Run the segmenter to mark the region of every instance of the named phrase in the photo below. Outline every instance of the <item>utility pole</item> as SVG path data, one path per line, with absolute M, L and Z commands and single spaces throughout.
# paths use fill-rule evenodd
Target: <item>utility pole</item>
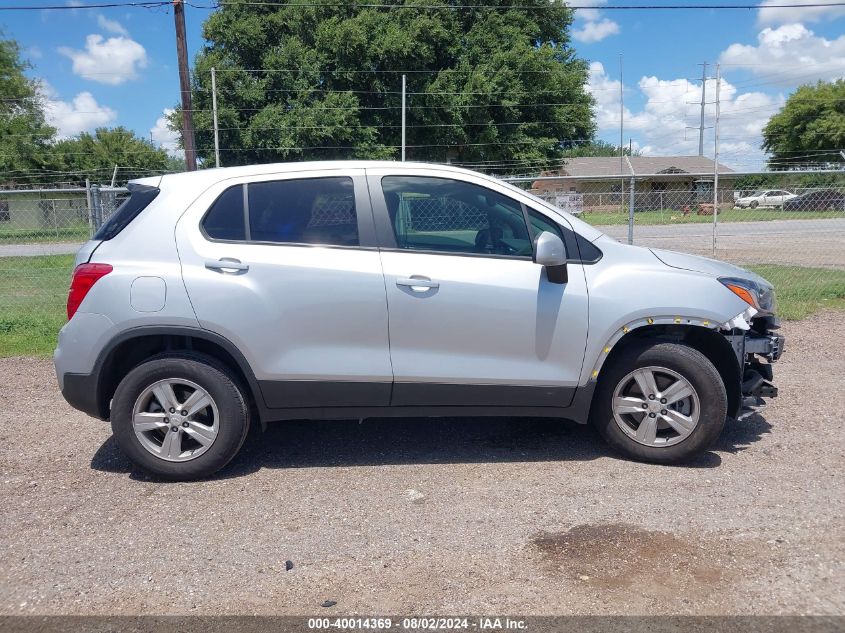
M 623 71 L 623 58 L 621 53 L 619 57 L 620 85 L 620 143 L 619 147 L 620 155 L 620 176 L 621 180 L 620 199 L 620 204 L 621 212 L 624 213 L 624 189 L 625 185 L 624 170 L 625 165 L 624 156 L 624 94 Z
M 217 95 L 215 67 L 211 67 L 212 98 L 213 114 L 214 140 L 215 156 L 215 166 L 219 168 L 220 166 L 219 138 L 218 123 Z
M 720 133 L 720 87 L 721 81 L 720 68 L 720 64 L 716 64 L 716 98 L 715 105 L 716 109 L 715 126 L 714 168 L 714 187 L 713 197 L 714 201 L 713 212 L 713 244 L 712 248 L 714 257 L 716 256 L 717 240 L 718 214 L 718 191 L 719 169 Z
M 628 244 L 633 244 L 634 236 L 634 224 L 635 202 L 635 190 L 636 184 L 635 173 L 629 157 L 624 157 L 630 172 L 629 210 L 628 225 Z
M 401 109 L 401 159 L 403 163 L 406 159 L 406 75 L 402 74 L 402 86 Z
M 702 88 L 700 108 L 699 144 L 699 156 L 704 156 L 704 146 L 705 112 L 705 101 L 707 77 L 706 73 L 708 64 L 705 62 L 701 64 L 703 68 L 702 73 Z
M 192 103 L 185 28 L 184 5 L 183 0 L 173 0 L 179 74 L 182 108 L 183 124 L 182 137 L 187 171 L 195 171 L 197 167 L 196 160 L 195 140 L 192 116 Z

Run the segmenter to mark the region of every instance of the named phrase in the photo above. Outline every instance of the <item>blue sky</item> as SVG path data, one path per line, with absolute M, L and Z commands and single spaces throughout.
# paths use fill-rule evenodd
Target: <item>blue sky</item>
M 698 133 L 685 127 L 698 125 L 700 92 L 701 62 L 722 63 L 722 161 L 736 168 L 758 169 L 764 158 L 759 149 L 761 127 L 794 88 L 802 83 L 845 76 L 845 7 L 735 10 L 619 11 L 603 9 L 603 0 L 579 0 L 576 4 L 594 7 L 577 11 L 573 34 L 577 54 L 591 62 L 591 89 L 597 101 L 596 112 L 600 137 L 616 143 L 619 137 L 619 55 L 623 56 L 625 96 L 625 137 L 646 154 L 680 155 L 697 153 Z M 124 125 L 172 150 L 175 137 L 164 125 L 162 112 L 176 103 L 179 94 L 171 9 L 122 8 L 19 12 L 0 12 L 0 24 L 7 35 L 17 39 L 35 68 L 30 74 L 42 80 L 50 118 L 63 134 L 70 135 L 102 125 Z M 201 26 L 209 11 L 187 7 L 189 56 L 193 57 L 202 45 Z M 713 153 L 713 131 L 707 130 L 706 153 Z M 715 96 L 715 80 L 708 83 L 708 102 Z M 707 107 L 707 124 L 711 126 L 715 106 Z M 759 4 L 783 4 L 783 0 L 765 0 Z M 798 5 L 820 0 L 791 0 Z

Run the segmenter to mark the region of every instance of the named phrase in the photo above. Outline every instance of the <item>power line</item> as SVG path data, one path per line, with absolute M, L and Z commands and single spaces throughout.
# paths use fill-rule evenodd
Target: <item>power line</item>
M 517 4 L 494 6 L 482 4 L 426 4 L 402 5 L 383 3 L 357 3 L 353 6 L 362 9 L 394 9 L 428 11 L 466 9 L 497 11 L 524 10 L 541 10 L 545 7 L 535 5 Z M 726 4 L 652 4 L 644 5 L 626 4 L 604 5 L 598 7 L 603 11 L 648 11 L 671 10 L 752 10 L 761 8 L 759 4 L 737 3 Z M 15 5 L 0 7 L 0 11 L 71 10 L 84 9 L 135 8 L 157 8 L 172 5 L 170 1 L 158 0 L 154 1 L 116 2 L 61 5 Z M 185 2 L 188 6 L 201 9 L 215 9 L 227 6 L 243 6 L 293 8 L 349 7 L 348 3 L 286 2 L 279 2 L 255 0 L 222 0 L 218 2 L 206 4 L 195 2 Z M 824 3 L 820 2 L 807 4 L 796 2 L 785 2 L 765 5 L 765 9 L 784 8 L 823 8 L 845 6 L 845 2 Z M 574 10 L 595 10 L 596 4 L 568 4 L 568 8 Z M 550 5 L 549 9 L 558 8 Z
M 125 8 L 157 8 L 171 5 L 173 2 L 157 0 L 158 1 L 148 1 L 117 3 L 79 4 L 53 5 L 22 5 L 0 6 L 0 11 L 22 11 L 45 10 L 65 10 L 88 9 Z

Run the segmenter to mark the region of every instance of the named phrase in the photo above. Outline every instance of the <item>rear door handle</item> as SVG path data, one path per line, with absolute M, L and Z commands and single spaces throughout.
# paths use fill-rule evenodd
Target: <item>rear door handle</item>
M 205 263 L 205 268 L 225 273 L 238 272 L 245 272 L 249 270 L 249 265 L 243 263 L 239 260 L 234 258 L 222 258 L 218 260 L 207 260 Z
M 420 277 L 400 278 L 396 279 L 396 285 L 402 287 L 410 287 L 411 290 L 415 292 L 426 292 L 427 290 L 439 288 L 440 283 L 425 277 L 419 276 Z

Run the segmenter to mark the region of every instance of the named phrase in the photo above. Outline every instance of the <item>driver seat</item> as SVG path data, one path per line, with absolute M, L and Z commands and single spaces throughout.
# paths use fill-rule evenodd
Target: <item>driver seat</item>
M 497 247 L 504 235 L 502 228 L 494 225 L 488 228 L 479 230 L 475 238 L 475 251 L 482 253 L 497 253 Z

